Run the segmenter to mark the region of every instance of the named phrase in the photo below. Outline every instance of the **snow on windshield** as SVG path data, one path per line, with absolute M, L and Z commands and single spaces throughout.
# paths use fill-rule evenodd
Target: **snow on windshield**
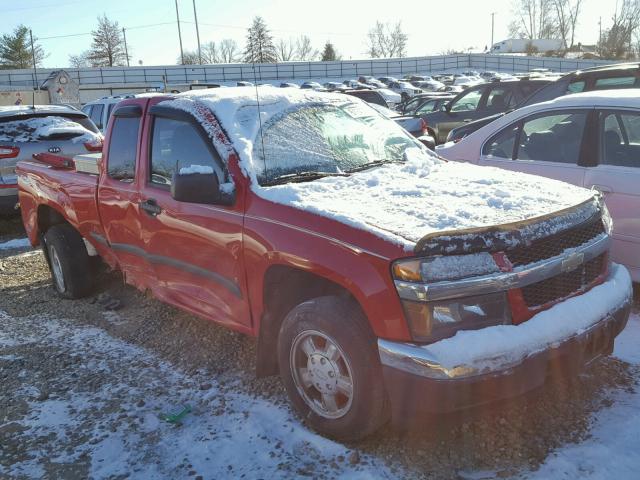
M 58 116 L 48 116 L 46 117 L 35 117 L 4 122 L 0 122 L 0 141 L 22 143 L 46 140 L 49 139 L 71 139 L 74 143 L 80 141 L 85 142 L 97 139 L 99 135 L 87 129 L 72 119 Z

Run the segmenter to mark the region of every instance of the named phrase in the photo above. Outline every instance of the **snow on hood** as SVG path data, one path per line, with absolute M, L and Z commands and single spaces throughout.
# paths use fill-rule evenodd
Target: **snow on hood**
M 63 134 L 76 135 L 71 139 L 72 143 L 93 141 L 100 138 L 100 134 L 92 132 L 71 119 L 57 116 L 50 116 L 46 117 L 35 117 L 0 123 L 0 141 L 22 143 L 38 141 L 44 140 L 53 136 Z
M 260 110 L 256 101 L 255 89 L 239 87 L 188 92 L 164 103 L 190 112 L 200 119 L 220 151 L 230 153 L 234 150 L 238 153 L 242 169 L 252 180 L 252 190 L 262 198 L 334 219 L 350 226 L 371 232 L 408 250 L 412 249 L 423 236 L 437 232 L 491 226 L 516 222 L 545 215 L 583 203 L 593 197 L 593 193 L 588 190 L 550 179 L 489 167 L 445 162 L 426 150 L 415 149 L 404 164 L 389 164 L 343 177 L 329 177 L 309 182 L 262 187 L 256 180 L 252 154 L 253 144 L 259 131 L 258 110 L 263 124 L 274 116 L 298 104 L 323 102 L 332 103 L 357 102 L 361 100 L 342 95 L 306 90 L 259 87 Z M 233 144 L 223 143 L 216 119 L 206 119 L 202 109 L 203 105 L 214 112 Z

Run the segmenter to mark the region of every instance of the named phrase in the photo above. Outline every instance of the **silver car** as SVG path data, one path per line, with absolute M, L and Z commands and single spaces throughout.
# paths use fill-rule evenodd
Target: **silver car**
M 56 105 L 10 106 L 0 107 L 0 214 L 10 214 L 16 211 L 18 200 L 17 181 L 15 173 L 15 167 L 18 161 L 32 158 L 32 154 L 45 152 L 69 156 L 95 151 L 100 151 L 102 147 L 102 137 L 94 123 L 82 112 L 70 106 Z

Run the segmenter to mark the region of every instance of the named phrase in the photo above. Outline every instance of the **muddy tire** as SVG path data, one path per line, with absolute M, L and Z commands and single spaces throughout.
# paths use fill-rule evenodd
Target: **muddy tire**
M 378 429 L 388 421 L 388 404 L 375 339 L 360 308 L 351 300 L 335 296 L 328 296 L 313 299 L 300 304 L 291 310 L 282 323 L 278 343 L 278 357 L 281 376 L 290 399 L 296 411 L 312 428 L 329 437 L 346 441 L 360 440 Z
M 44 235 L 44 246 L 51 273 L 54 288 L 60 296 L 71 299 L 84 297 L 90 293 L 93 287 L 93 278 L 91 274 L 90 261 L 85 245 L 81 236 L 70 224 L 59 224 L 50 228 Z

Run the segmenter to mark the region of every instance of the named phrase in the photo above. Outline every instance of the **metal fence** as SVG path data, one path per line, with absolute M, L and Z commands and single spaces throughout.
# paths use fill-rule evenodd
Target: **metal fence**
M 493 70 L 503 72 L 527 72 L 535 68 L 548 68 L 558 72 L 566 72 L 611 63 L 606 61 L 588 60 L 572 60 L 556 58 L 477 54 L 449 55 L 395 59 L 380 59 L 326 62 L 287 62 L 272 64 L 226 64 L 147 67 L 143 66 L 70 69 L 64 70 L 82 86 L 141 84 L 156 86 L 164 84 L 205 83 L 221 83 L 241 80 L 256 81 L 356 78 L 361 75 L 384 76 L 401 76 L 407 74 L 449 72 L 467 69 L 480 70 Z M 38 69 L 36 74 L 31 70 L 0 70 L 0 85 L 19 87 L 30 87 L 42 84 L 55 69 Z

